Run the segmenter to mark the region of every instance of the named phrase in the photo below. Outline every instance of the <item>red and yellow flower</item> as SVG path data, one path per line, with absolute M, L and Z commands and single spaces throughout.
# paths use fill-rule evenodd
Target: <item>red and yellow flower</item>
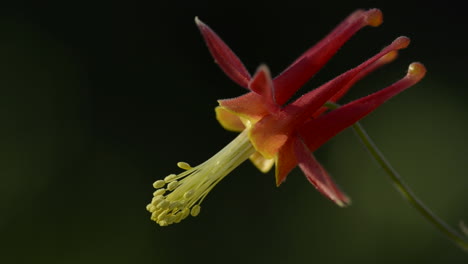
M 350 199 L 340 190 L 312 153 L 335 135 L 364 117 L 389 99 L 421 80 L 426 71 L 423 65 L 417 62 L 410 65 L 406 76 L 384 89 L 349 103 L 337 109 L 330 111 L 324 106 L 327 102 L 336 102 L 359 80 L 381 66 L 394 60 L 399 50 L 408 47 L 410 40 L 406 37 L 399 37 L 381 51 L 363 63 L 302 96 L 291 103 L 287 103 L 300 87 L 304 85 L 338 50 L 352 35 L 365 26 L 379 26 L 382 22 L 382 12 L 376 8 L 367 11 L 359 10 L 353 13 L 341 23 L 327 36 L 307 51 L 276 77 L 272 78 L 267 65 L 261 65 L 252 77 L 239 59 L 217 34 L 196 17 L 195 21 L 213 57 L 225 74 L 236 83 L 248 90 L 244 95 L 231 99 L 220 100 L 216 112 L 217 119 L 225 129 L 240 132 L 239 136 L 214 156 L 204 163 L 194 168 L 182 162 L 177 165 L 186 171 L 178 175 L 173 174 L 153 184 L 156 190 L 152 201 L 147 207 L 152 219 L 162 226 L 180 222 L 190 214 L 194 216 L 198 215 L 201 203 L 211 189 L 241 163 L 249 158 L 261 172 L 267 172 L 275 165 L 276 184 L 280 186 L 292 169 L 298 166 L 316 189 L 339 206 L 344 206 L 350 203 Z

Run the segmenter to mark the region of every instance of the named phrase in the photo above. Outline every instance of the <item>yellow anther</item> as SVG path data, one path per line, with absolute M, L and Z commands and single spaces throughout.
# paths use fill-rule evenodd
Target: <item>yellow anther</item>
M 154 205 L 156 205 L 163 200 L 164 200 L 163 196 L 161 195 L 160 195 L 153 197 L 151 204 L 152 203 Z
M 162 188 L 160 189 L 159 189 L 154 192 L 153 191 L 153 196 L 162 196 L 166 191 L 166 189 Z
M 167 189 L 170 191 L 172 191 L 178 186 L 179 182 L 177 181 L 173 181 L 168 184 Z
M 182 219 L 185 219 L 190 213 L 190 209 L 188 208 L 183 208 L 185 209 L 181 212 L 182 214 Z
M 150 212 L 152 212 L 154 209 L 154 205 L 150 204 L 149 203 L 146 207 L 146 210 Z
M 152 219 L 156 220 L 157 218 L 163 210 L 162 209 L 158 209 L 152 212 Z
M 163 211 L 158 215 L 157 219 L 158 221 L 165 220 L 167 219 L 165 219 L 167 215 L 167 214 L 169 211 L 170 210 L 165 210 Z
M 174 180 L 175 178 L 176 180 L 177 175 L 175 174 L 171 174 L 169 175 L 164 178 L 164 182 L 167 183 L 168 183 Z
M 173 223 L 175 221 L 176 217 L 175 215 L 171 215 L 167 216 L 167 219 L 166 219 L 169 224 Z
M 179 207 L 180 205 L 180 203 L 178 202 L 172 202 L 169 206 L 169 210 L 172 210 Z
M 180 211 L 179 213 L 177 213 L 174 221 L 175 223 L 179 223 L 182 219 L 183 215 Z
M 153 183 L 153 187 L 156 189 L 158 189 L 164 186 L 165 185 L 165 181 L 163 180 L 158 180 Z
M 198 205 L 193 206 L 190 213 L 193 217 L 197 216 L 200 212 L 201 207 L 197 204 Z
M 177 165 L 179 168 L 186 170 L 188 170 L 192 168 L 188 163 L 184 162 L 178 162 Z
M 152 212 L 151 216 L 151 220 L 157 220 L 157 218 L 159 214 L 158 212 Z
M 170 202 L 166 201 L 167 200 L 162 200 L 162 201 L 158 203 L 156 207 L 158 208 L 165 209 L 170 205 Z

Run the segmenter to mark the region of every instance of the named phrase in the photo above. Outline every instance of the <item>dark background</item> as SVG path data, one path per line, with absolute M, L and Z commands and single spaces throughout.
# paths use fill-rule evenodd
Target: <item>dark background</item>
M 290 1 L 247 2 L 163 1 L 151 3 L 98 3 L 68 2 L 57 5 L 42 1 L 0 6 L 0 263 L 234 263 L 338 263 L 359 261 L 363 263 L 466 263 L 467 255 L 442 236 L 400 197 L 385 174 L 365 151 L 351 131 L 347 130 L 329 142 L 315 154 L 353 201 L 353 205 L 345 209 L 338 208 L 315 191 L 297 168 L 280 188 L 275 187 L 273 173 L 263 175 L 247 162 L 222 181 L 203 202 L 201 215 L 163 229 L 151 221 L 145 207 L 152 197 L 152 182 L 178 170 L 175 163 L 182 160 L 194 165 L 204 161 L 234 138 L 235 134 L 223 130 L 214 118 L 215 100 L 239 95 L 245 91 L 226 77 L 213 62 L 193 21 L 196 15 L 215 30 L 238 53 L 251 73 L 261 63 L 267 63 L 274 74 L 278 73 L 355 9 L 378 7 L 384 12 L 384 24 L 377 28 L 365 28 L 349 41 L 329 64 L 299 92 L 305 92 L 364 61 L 400 35 L 407 35 L 414 41 L 398 60 L 359 83 L 342 101 L 349 101 L 381 89 L 403 76 L 411 61 L 422 61 L 429 71 L 422 82 L 392 100 L 362 121 L 378 145 L 423 201 L 452 226 L 457 226 L 460 220 L 468 221 L 468 176 L 466 172 L 468 149 L 467 35 L 466 11 L 461 2 L 439 1 Z

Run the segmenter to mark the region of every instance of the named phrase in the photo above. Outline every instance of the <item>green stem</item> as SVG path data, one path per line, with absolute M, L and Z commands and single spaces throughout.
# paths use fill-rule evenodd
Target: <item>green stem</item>
M 431 211 L 417 197 L 397 172 L 386 159 L 384 155 L 380 151 L 372 140 L 359 122 L 356 122 L 353 126 L 353 128 L 362 142 L 368 150 L 372 156 L 384 170 L 388 175 L 396 187 L 407 201 L 422 214 L 424 218 L 434 225 L 438 229 L 448 238 L 464 250 L 468 252 L 468 242 L 466 238 L 454 230 Z M 331 102 L 329 102 L 324 105 L 330 109 L 336 109 L 340 107 L 339 105 Z

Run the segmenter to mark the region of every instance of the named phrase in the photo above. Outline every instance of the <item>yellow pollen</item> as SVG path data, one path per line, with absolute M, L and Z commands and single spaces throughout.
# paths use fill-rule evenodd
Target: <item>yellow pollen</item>
M 195 217 L 200 213 L 201 207 L 200 205 L 211 189 L 233 170 L 251 156 L 255 151 L 248 137 L 248 128 L 236 137 L 233 141 L 207 161 L 195 167 L 191 167 L 188 163 L 182 162 L 177 163 L 177 166 L 185 171 L 178 175 L 172 174 L 165 177 L 164 180 L 158 180 L 153 183 L 153 187 L 157 190 L 153 193 L 153 198 L 150 204 L 145 207 L 151 214 L 151 219 L 161 226 L 166 226 L 174 223 L 178 223 L 190 215 Z

